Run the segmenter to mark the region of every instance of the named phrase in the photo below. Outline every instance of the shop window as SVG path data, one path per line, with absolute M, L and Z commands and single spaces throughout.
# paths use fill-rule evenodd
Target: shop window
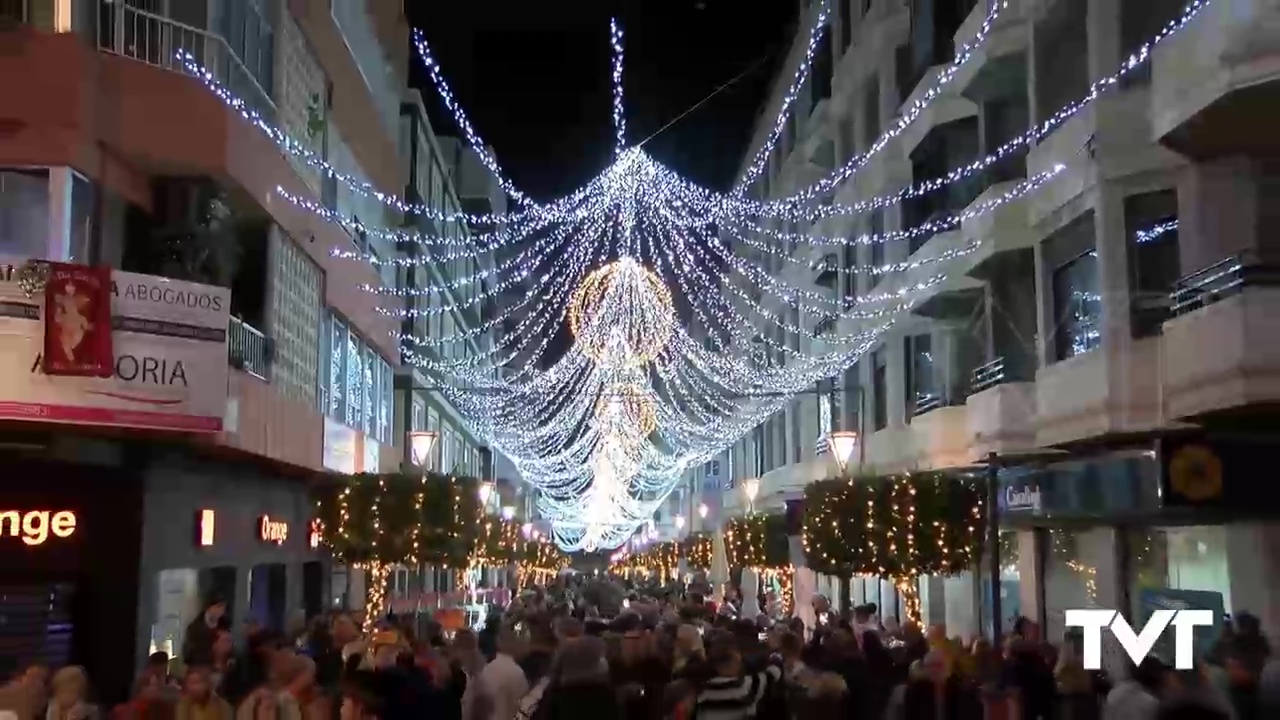
M 1105 553 L 1114 552 L 1114 542 L 1109 528 L 1101 528 L 1093 530 L 1056 529 L 1048 530 L 1044 561 L 1045 640 L 1058 644 L 1066 637 L 1065 614 L 1066 609 L 1100 607 L 1098 588 L 1100 568 L 1114 567 L 1114 557 L 1107 558 Z M 1118 657 L 1108 657 L 1104 654 L 1104 663 L 1118 661 Z M 1119 649 L 1106 646 L 1104 653 Z
M 1023 551 L 1031 553 L 1031 548 L 1021 548 L 1018 531 L 1000 531 L 1000 589 L 1002 627 L 1005 633 L 1011 632 L 1015 620 L 1022 614 L 1020 584 L 1021 580 L 1020 571 Z M 974 621 L 981 623 L 984 635 L 991 636 L 991 622 L 993 611 L 992 585 L 990 580 L 991 554 L 986 552 L 980 565 L 981 577 L 980 581 L 982 606 Z M 947 606 L 948 618 L 954 612 L 963 616 L 966 602 L 959 594 L 966 577 L 971 577 L 970 573 L 963 573 L 947 580 Z M 972 605 L 974 600 L 970 599 L 967 604 Z M 953 595 L 953 586 L 957 590 Z M 974 614 L 970 606 L 969 613 Z
M 1152 606 L 1172 600 L 1185 602 L 1191 607 L 1214 610 L 1218 616 L 1232 611 L 1232 604 L 1227 546 L 1227 526 L 1203 526 L 1134 528 L 1127 532 L 1126 543 L 1129 552 L 1128 575 L 1126 579 L 1133 616 L 1140 621 L 1149 616 Z
M 308 620 L 324 612 L 324 568 L 322 563 L 318 561 L 312 561 L 303 564 L 302 578 L 303 582 L 303 607 Z
M 287 596 L 287 579 L 286 566 L 280 563 L 255 565 L 249 575 L 248 595 L 249 603 L 247 621 L 267 629 L 278 631 L 284 631 Z
M 10 678 L 25 667 L 36 663 L 55 668 L 70 664 L 73 660 L 73 636 L 75 629 L 72 601 L 76 587 L 70 583 L 53 583 L 21 582 L 10 578 L 0 585 L 0 650 L 0 680 Z
M 233 566 L 224 565 L 200 570 L 198 578 L 201 605 L 209 599 L 215 597 L 227 603 L 225 615 L 227 626 L 231 627 L 236 618 L 237 602 L 237 569 Z

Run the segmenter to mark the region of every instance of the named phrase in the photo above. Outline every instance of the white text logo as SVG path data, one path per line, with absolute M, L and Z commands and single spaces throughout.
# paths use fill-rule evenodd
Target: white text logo
M 1083 665 L 1086 670 L 1101 670 L 1101 630 L 1107 626 L 1135 665 L 1147 657 L 1162 634 L 1171 623 L 1175 629 L 1175 668 L 1181 670 L 1193 669 L 1193 628 L 1214 625 L 1214 613 L 1210 610 L 1155 610 L 1139 634 L 1135 632 L 1127 620 L 1115 610 L 1099 609 L 1070 609 L 1065 611 L 1065 626 L 1083 628 Z

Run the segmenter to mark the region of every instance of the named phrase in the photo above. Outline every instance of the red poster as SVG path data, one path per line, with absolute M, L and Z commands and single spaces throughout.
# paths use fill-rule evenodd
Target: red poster
M 110 269 L 49 262 L 50 272 L 45 287 L 43 372 L 48 375 L 110 377 L 114 365 L 111 320 L 111 284 Z

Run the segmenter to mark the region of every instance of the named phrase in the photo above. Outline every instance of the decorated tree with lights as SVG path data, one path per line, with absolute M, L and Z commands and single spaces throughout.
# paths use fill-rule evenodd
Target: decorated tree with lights
M 551 521 L 555 542 L 569 550 L 618 547 L 649 519 L 688 470 L 716 456 L 816 382 L 837 376 L 877 343 L 926 296 L 949 285 L 956 261 L 981 250 L 991 240 L 980 238 L 960 248 L 877 266 L 856 263 L 846 271 L 872 280 L 871 291 L 842 297 L 794 283 L 778 268 L 808 268 L 813 258 L 842 248 L 923 239 L 990 213 L 1055 181 L 1075 158 L 1066 156 L 956 213 L 890 232 L 859 233 L 860 217 L 950 187 L 1037 143 L 1149 59 L 1151 48 L 1194 20 L 1207 0 L 1193 0 L 1182 16 L 1124 59 L 1118 70 L 1097 80 L 1086 95 L 1049 115 L 985 156 L 947 173 L 869 197 L 846 192 L 863 169 L 932 105 L 985 41 L 1008 2 L 994 2 L 972 39 L 956 48 L 954 62 L 938 70 L 868 149 L 787 197 L 761 199 L 753 192 L 803 92 L 829 18 L 829 0 L 814 5 L 805 56 L 784 94 L 778 116 L 736 186 L 722 193 L 692 183 L 628 141 L 623 96 L 623 34 L 617 22 L 611 25 L 615 158 L 610 166 L 578 190 L 546 203 L 534 202 L 510 181 L 457 102 L 421 31 L 413 35 L 418 54 L 467 143 L 516 204 L 510 213 L 483 215 L 450 212 L 402 201 L 332 167 L 304 141 L 292 138 L 236 98 L 190 55 L 183 55 L 185 66 L 282 149 L 358 195 L 450 226 L 461 223 L 476 230 L 469 236 L 369 226 L 326 208 L 318 199 L 277 191 L 285 201 L 368 237 L 427 249 L 412 257 L 381 258 L 354 250 L 339 255 L 376 266 L 501 257 L 471 274 L 424 287 L 367 289 L 401 303 L 387 312 L 409 319 L 477 309 L 519 283 L 524 296 L 478 327 L 428 336 L 407 331 L 400 339 L 407 360 L 431 378 L 473 431 L 514 461 L 523 479 L 537 487 L 540 512 Z M 348 541 L 353 552 L 383 556 L 401 554 L 400 540 L 358 538 Z M 544 358 L 551 337 L 567 322 L 575 343 L 554 363 Z M 894 495 L 864 511 L 878 522 L 909 505 L 907 496 Z M 491 346 L 476 353 L 472 341 L 506 319 L 513 327 Z M 917 561 L 884 560 L 910 571 Z M 912 559 L 923 550 L 894 545 Z M 673 305 L 688 309 L 678 319 Z
M 920 575 L 951 575 L 970 570 L 981 557 L 986 522 L 985 481 L 980 478 L 939 471 L 872 477 L 831 479 L 812 484 L 806 488 L 803 539 L 807 563 L 816 572 L 844 577 L 855 575 L 875 575 L 892 581 L 905 598 L 909 618 L 919 619 L 919 602 L 916 583 Z

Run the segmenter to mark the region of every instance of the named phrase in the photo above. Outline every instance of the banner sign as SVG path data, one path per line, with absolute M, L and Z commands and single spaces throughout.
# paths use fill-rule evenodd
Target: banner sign
M 38 295 L 14 281 L 0 282 L 0 415 L 0 419 L 207 432 L 221 431 L 226 408 L 228 380 L 227 336 L 230 289 L 113 270 L 105 287 L 109 304 L 95 301 L 94 269 L 52 264 L 48 279 Z
M 44 295 L 44 339 L 42 370 L 45 375 L 103 377 L 111 377 L 113 370 L 111 311 L 111 273 L 109 268 L 96 268 L 58 263 L 49 263 L 50 268 Z

